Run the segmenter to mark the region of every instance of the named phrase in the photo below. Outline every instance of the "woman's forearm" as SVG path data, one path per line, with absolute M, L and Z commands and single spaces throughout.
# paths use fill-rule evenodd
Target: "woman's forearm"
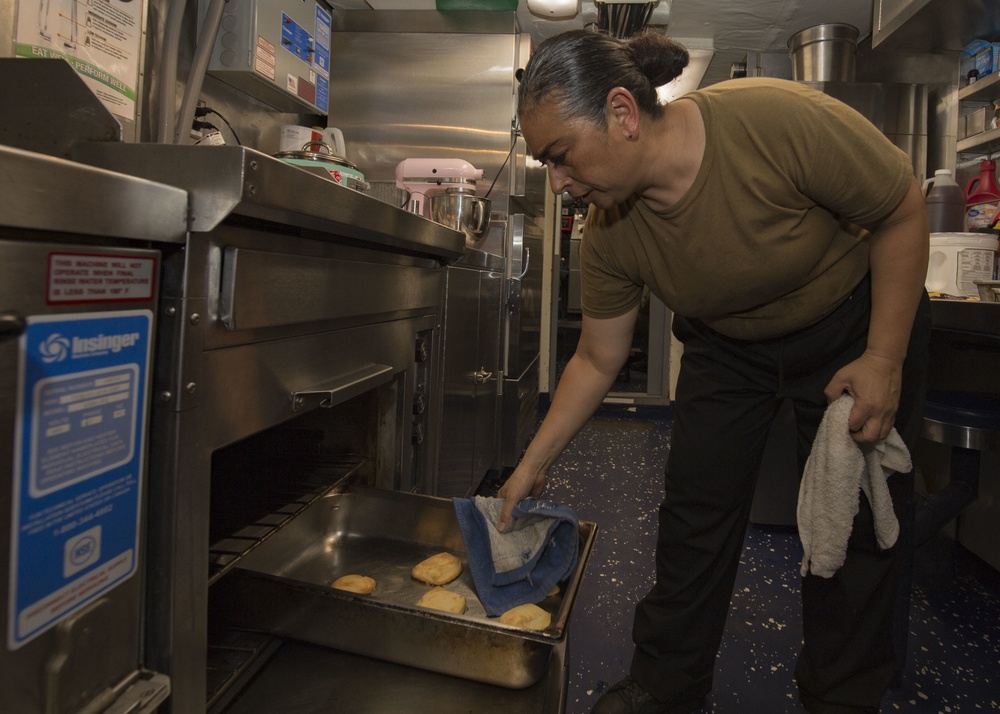
M 616 374 L 608 374 L 580 355 L 576 353 L 569 361 L 562 375 L 554 395 L 552 403 L 537 433 L 526 451 L 520 464 L 537 473 L 544 473 L 555 461 L 600 405 L 613 384 Z
M 503 531 L 510 519 L 513 506 L 530 495 L 539 496 L 544 486 L 548 470 L 598 407 L 609 391 L 628 355 L 638 310 L 637 306 L 624 315 L 607 319 L 596 320 L 585 316 L 578 347 L 563 373 L 546 416 L 520 462 L 498 493 L 505 503 L 499 519 L 498 528 Z

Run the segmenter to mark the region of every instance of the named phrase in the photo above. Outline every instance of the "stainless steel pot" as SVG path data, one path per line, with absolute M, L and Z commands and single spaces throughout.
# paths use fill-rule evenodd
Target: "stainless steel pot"
M 449 189 L 444 193 L 428 197 L 429 215 L 432 220 L 453 229 L 465 233 L 468 245 L 473 248 L 486 236 L 490 225 L 491 201 L 470 191 L 459 189 Z
M 793 80 L 802 81 L 823 82 L 827 81 L 842 82 L 853 82 L 855 78 L 855 55 L 859 30 L 848 24 L 832 23 L 814 26 L 798 32 L 789 39 L 788 43 L 793 65 Z
M 368 191 L 370 186 L 356 165 L 343 157 L 335 155 L 332 148 L 324 142 L 307 142 L 299 151 L 281 151 L 273 156 L 296 166 L 303 168 L 322 177 L 363 193 Z

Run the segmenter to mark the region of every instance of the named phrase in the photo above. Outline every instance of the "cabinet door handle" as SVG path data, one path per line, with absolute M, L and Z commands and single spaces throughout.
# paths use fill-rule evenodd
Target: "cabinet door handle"
M 529 268 L 530 262 L 530 253 L 529 249 L 526 245 L 523 250 L 524 252 L 524 256 L 523 269 L 521 273 L 518 277 L 518 280 L 522 279 L 527 273 Z
M 477 384 L 483 384 L 489 379 L 493 376 L 493 372 L 488 372 L 482 369 L 474 373 L 474 382 Z
M 26 322 L 24 316 L 14 313 L 0 313 L 0 342 L 19 337 L 24 331 L 26 327 Z

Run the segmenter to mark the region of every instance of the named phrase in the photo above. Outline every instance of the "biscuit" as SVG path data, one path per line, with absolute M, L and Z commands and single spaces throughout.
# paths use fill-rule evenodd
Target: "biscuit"
M 446 590 L 440 586 L 436 586 L 423 595 L 417 603 L 418 606 L 439 610 L 454 614 L 463 614 L 466 610 L 466 601 L 465 597 L 457 593 Z
M 450 553 L 442 552 L 430 557 L 413 567 L 411 573 L 413 578 L 432 585 L 443 585 L 455 579 L 462 571 L 461 560 Z
M 349 574 L 340 577 L 332 583 L 331 587 L 336 589 L 359 594 L 371 594 L 375 589 L 376 585 L 376 581 L 370 577 L 356 574 Z
M 528 603 L 520 605 L 509 610 L 499 616 L 499 622 L 524 629 L 535 630 L 545 630 L 551 623 L 551 614 L 536 605 Z

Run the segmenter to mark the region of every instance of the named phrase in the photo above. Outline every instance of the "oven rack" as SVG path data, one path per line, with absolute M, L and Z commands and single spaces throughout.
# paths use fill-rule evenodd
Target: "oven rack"
M 283 640 L 270 634 L 246 630 L 227 629 L 211 633 L 207 652 L 206 711 L 213 714 L 224 711 L 241 688 L 238 683 L 248 681 L 260 670 L 281 646 Z
M 296 465 L 302 469 L 293 481 L 284 481 L 271 487 L 261 500 L 265 505 L 264 513 L 232 534 L 209 545 L 209 587 L 230 570 L 244 557 L 292 520 L 304 509 L 323 496 L 356 480 L 365 460 L 359 457 L 338 456 L 334 459 L 326 457 L 313 457 L 307 461 L 299 460 Z

